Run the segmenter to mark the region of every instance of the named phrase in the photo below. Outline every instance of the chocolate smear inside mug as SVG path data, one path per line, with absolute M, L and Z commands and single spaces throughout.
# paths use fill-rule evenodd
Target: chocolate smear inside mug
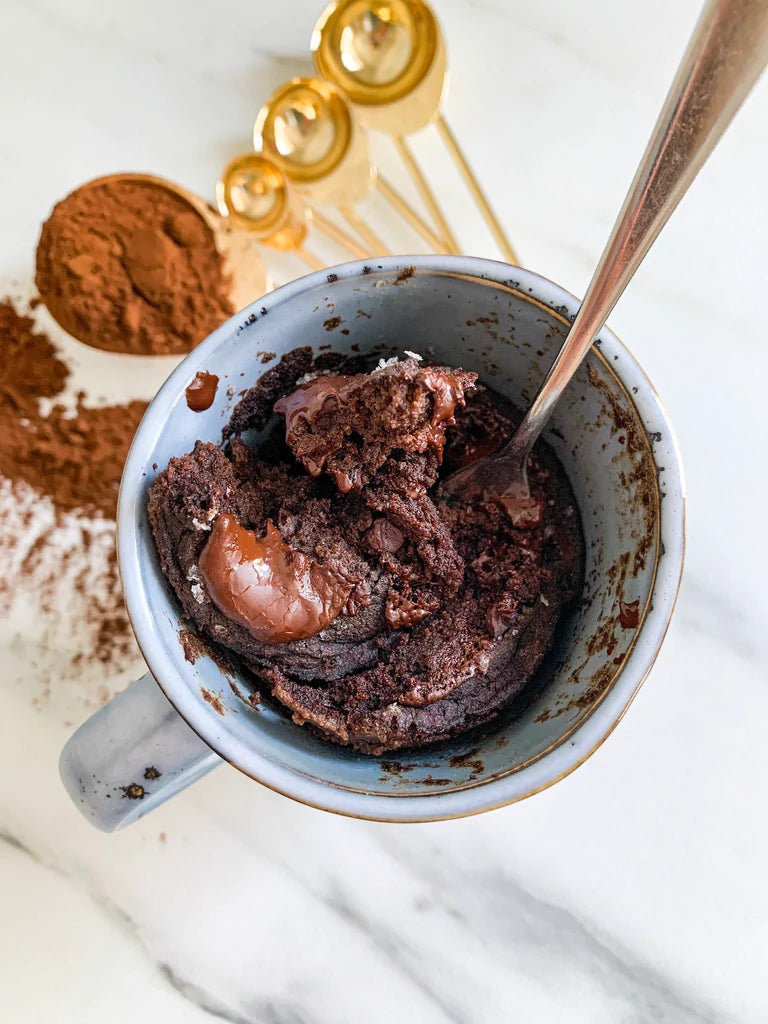
M 79 340 L 92 347 L 126 354 L 153 355 L 181 354 L 190 350 L 234 312 L 231 282 L 224 256 L 219 252 L 213 230 L 198 210 L 170 187 L 140 176 L 117 175 L 87 183 L 58 203 L 44 225 L 37 249 L 36 283 L 43 301 L 60 325 Z

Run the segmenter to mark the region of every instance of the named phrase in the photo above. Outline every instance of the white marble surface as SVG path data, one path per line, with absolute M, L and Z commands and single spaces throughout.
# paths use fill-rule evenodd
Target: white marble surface
M 768 358 L 764 310 L 768 272 L 768 80 L 745 108 L 610 321 L 653 378 L 679 431 L 689 484 L 688 563 L 676 618 L 656 667 L 620 727 L 586 765 L 556 787 L 514 807 L 469 820 L 422 826 L 381 826 L 331 817 L 288 802 L 225 767 L 121 835 L 98 835 L 77 815 L 59 783 L 55 762 L 65 737 L 100 699 L 141 669 L 138 660 L 107 683 L 92 672 L 43 686 L 72 638 L 41 630 L 32 594 L 2 629 L 0 752 L 0 1013 L 7 1022 L 248 1022 L 290 1024 L 566 1022 L 572 1024 L 768 1021 L 768 815 L 768 672 L 764 455 Z M 219 167 L 247 143 L 252 117 L 269 88 L 307 67 L 306 46 L 318 3 L 300 0 L 268 6 L 243 0 L 103 3 L 91 0 L 6 0 L 0 11 L 0 79 L 2 86 L 0 276 L 3 290 L 28 287 L 39 224 L 55 200 L 87 178 L 118 169 L 152 169 L 209 195 Z M 696 15 L 697 0 L 637 4 L 446 0 L 439 5 L 454 76 L 445 112 L 476 164 L 527 265 L 578 293 L 583 291 Z M 418 142 L 469 252 L 493 252 L 434 138 Z M 113 357 L 95 358 L 70 341 L 64 345 L 102 397 L 118 396 L 125 375 Z M 156 363 L 134 375 L 148 396 L 168 368 Z

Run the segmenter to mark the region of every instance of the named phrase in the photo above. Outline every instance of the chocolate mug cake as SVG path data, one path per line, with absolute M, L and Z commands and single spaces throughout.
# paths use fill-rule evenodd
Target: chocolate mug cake
M 516 414 L 498 395 L 478 384 L 475 372 L 426 364 L 412 352 L 364 373 L 354 358 L 332 373 L 313 371 L 312 352 L 308 347 L 292 352 L 245 393 L 226 428 L 224 447 L 198 441 L 190 453 L 173 459 L 151 486 L 148 510 L 162 569 L 188 618 L 205 641 L 234 658 L 252 673 L 255 691 L 279 701 L 294 718 L 326 739 L 371 754 L 434 743 L 493 719 L 527 684 L 550 646 L 562 614 L 581 594 L 584 566 L 583 538 L 576 503 L 562 467 L 546 444 L 538 444 L 529 461 L 529 481 L 540 513 L 517 525 L 499 504 L 441 498 L 440 479 L 455 469 L 494 452 L 511 436 Z

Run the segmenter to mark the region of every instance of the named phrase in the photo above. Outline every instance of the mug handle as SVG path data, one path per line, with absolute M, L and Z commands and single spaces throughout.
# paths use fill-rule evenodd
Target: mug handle
M 130 824 L 201 777 L 222 762 L 220 757 L 189 727 L 167 699 L 151 674 L 148 672 L 92 715 L 70 738 L 62 751 L 59 767 L 64 786 L 81 813 L 99 830 L 111 832 Z

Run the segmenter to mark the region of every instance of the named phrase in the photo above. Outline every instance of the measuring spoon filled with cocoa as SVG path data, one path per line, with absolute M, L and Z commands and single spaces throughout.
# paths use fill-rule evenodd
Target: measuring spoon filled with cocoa
M 256 243 L 297 254 L 313 270 L 325 265 L 303 245 L 312 224 L 353 255 L 363 259 L 367 254 L 355 241 L 313 212 L 289 188 L 282 172 L 273 163 L 254 153 L 233 160 L 225 169 L 217 188 L 218 212 L 199 195 L 168 180 L 150 174 L 116 173 L 88 182 L 60 201 L 43 227 L 37 250 L 36 281 L 42 300 L 60 326 L 82 342 L 97 349 L 136 355 L 174 355 L 188 352 L 224 320 L 271 289 L 271 283 Z

